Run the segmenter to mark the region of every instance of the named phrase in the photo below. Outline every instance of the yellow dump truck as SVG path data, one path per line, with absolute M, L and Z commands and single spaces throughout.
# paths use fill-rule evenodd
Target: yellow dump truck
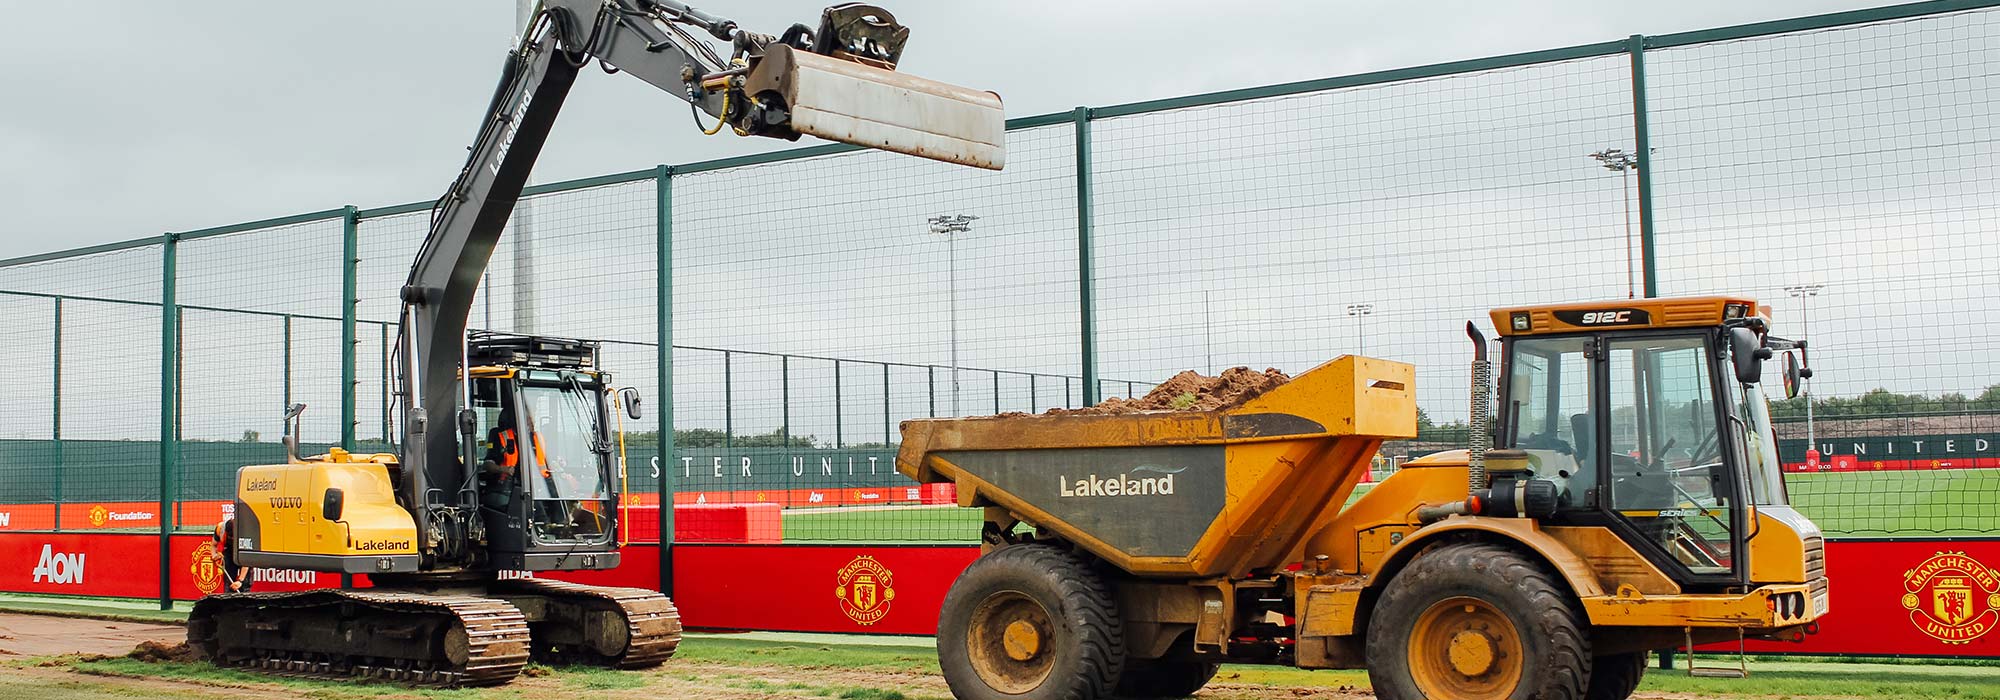
M 1783 352 L 1786 394 L 1796 393 L 1805 344 L 1769 336 L 1767 315 L 1749 298 L 1705 296 L 1494 310 L 1491 319 L 1501 333 L 1500 401 L 1493 401 L 1485 340 L 1475 328 L 1470 446 L 1413 460 L 1358 498 L 1351 498 L 1382 443 L 1416 436 L 1413 366 L 1366 357 L 1342 356 L 1238 405 L 1219 410 L 915 420 L 904 423 L 897 469 L 922 483 L 954 482 L 961 506 L 985 508 L 984 552 L 954 583 L 941 610 L 938 643 L 941 667 L 955 696 L 970 700 L 1183 696 L 1203 687 L 1222 662 L 1368 669 L 1376 694 L 1386 700 L 1524 698 L 1615 700 L 1632 693 L 1650 650 L 1721 641 L 1804 638 L 1829 607 L 1818 528 L 1788 505 L 1761 383 L 1763 364 Z

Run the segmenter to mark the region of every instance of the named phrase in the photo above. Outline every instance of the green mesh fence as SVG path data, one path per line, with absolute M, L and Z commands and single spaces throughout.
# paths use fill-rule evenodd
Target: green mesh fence
M 531 188 L 493 256 L 469 324 L 478 329 L 595 339 L 615 380 L 646 395 L 645 417 L 622 424 L 632 534 L 653 537 L 662 498 L 684 507 L 760 503 L 753 541 L 960 543 L 975 541 L 980 515 L 893 472 L 899 422 L 916 418 L 1038 411 L 1142 393 L 1179 370 L 1272 367 L 1296 373 L 1349 352 L 1415 363 L 1423 436 L 1384 451 L 1403 458 L 1464 443 L 1466 322 L 1500 305 L 1725 292 L 1751 294 L 1772 306 L 1780 335 L 1810 339 L 1818 376 L 1808 397 L 1774 403 L 1792 500 L 1837 536 L 1995 535 L 2000 528 L 2000 378 L 1983 356 L 1999 320 L 1985 298 L 2000 285 L 2000 199 L 1994 128 L 2000 13 L 1974 2 L 1947 2 L 1603 44 L 1015 120 L 1004 173 L 978 171 L 858 150 L 727 160 Z M 398 433 L 393 361 L 399 289 L 430 224 L 427 202 L 351 212 L 337 210 L 187 234 L 168 247 L 162 239 L 0 262 L 0 340 L 16 376 L 0 418 L 0 530 L 157 527 L 131 518 L 160 501 L 164 473 L 171 525 L 200 529 L 219 517 L 237 466 L 282 459 L 283 407 L 306 402 L 306 446 L 390 451 Z

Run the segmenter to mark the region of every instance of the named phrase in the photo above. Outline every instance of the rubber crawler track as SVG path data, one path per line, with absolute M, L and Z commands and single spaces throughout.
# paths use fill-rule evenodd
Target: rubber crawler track
M 374 679 L 421 687 L 453 688 L 498 685 L 513 680 L 528 661 L 531 641 L 526 619 L 520 611 L 505 600 L 463 595 L 441 595 L 392 591 L 317 591 L 222 594 L 201 599 L 189 615 L 189 643 L 214 663 L 285 677 L 324 679 Z M 234 610 L 304 610 L 330 607 L 345 621 L 359 621 L 378 615 L 385 619 L 408 619 L 412 616 L 450 615 L 465 638 L 465 661 L 460 665 L 441 655 L 428 659 L 390 659 L 369 655 L 366 648 L 341 655 L 309 650 L 244 648 L 239 641 L 226 640 L 215 616 Z
M 516 593 L 538 595 L 553 598 L 588 598 L 619 607 L 627 624 L 630 637 L 625 652 L 609 660 L 591 655 L 563 655 L 559 658 L 547 658 L 539 645 L 533 650 L 535 661 L 549 663 L 587 663 L 625 669 L 639 669 L 659 666 L 674 654 L 681 638 L 682 626 L 677 609 L 669 599 L 654 591 L 636 588 L 601 587 L 544 579 L 530 578 L 495 583 L 494 590 L 498 594 Z

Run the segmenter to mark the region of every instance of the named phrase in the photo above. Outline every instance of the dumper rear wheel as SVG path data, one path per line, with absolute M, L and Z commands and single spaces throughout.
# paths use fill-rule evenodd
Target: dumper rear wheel
M 1472 543 L 1445 545 L 1422 554 L 1390 581 L 1376 605 L 1368 628 L 1367 651 L 1371 683 L 1380 700 L 1422 700 L 1426 698 L 1455 698 L 1465 700 L 1579 700 L 1584 697 L 1591 659 L 1579 614 L 1552 575 L 1533 561 L 1512 550 L 1494 544 Z
M 954 696 L 962 700 L 1094 700 L 1111 697 L 1124 664 L 1122 625 L 1111 590 L 1086 562 L 1072 553 L 1046 545 L 1011 545 L 986 554 L 969 566 L 951 587 L 940 612 L 938 644 L 941 669 Z
M 1117 685 L 1116 696 L 1135 700 L 1165 698 L 1180 698 L 1192 695 L 1205 686 L 1218 672 L 1220 664 L 1198 661 L 1129 660 Z

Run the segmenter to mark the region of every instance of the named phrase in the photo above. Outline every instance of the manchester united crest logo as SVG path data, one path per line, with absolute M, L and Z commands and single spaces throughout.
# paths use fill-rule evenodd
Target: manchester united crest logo
M 109 512 L 107 508 L 101 505 L 96 505 L 88 512 L 88 518 L 93 526 L 102 527 L 109 521 Z
M 213 542 L 204 541 L 191 551 L 189 570 L 194 586 L 204 595 L 216 594 L 222 587 L 223 572 Z
M 893 587 L 893 573 L 871 556 L 860 555 L 838 570 L 836 594 L 841 611 L 850 619 L 862 626 L 871 626 L 887 616 L 896 593 Z
M 1909 611 L 1911 622 L 1921 631 L 1947 644 L 1966 644 L 1994 630 L 2000 619 L 2000 573 L 1961 552 L 1940 552 L 1903 574 L 1905 592 L 1900 603 Z

